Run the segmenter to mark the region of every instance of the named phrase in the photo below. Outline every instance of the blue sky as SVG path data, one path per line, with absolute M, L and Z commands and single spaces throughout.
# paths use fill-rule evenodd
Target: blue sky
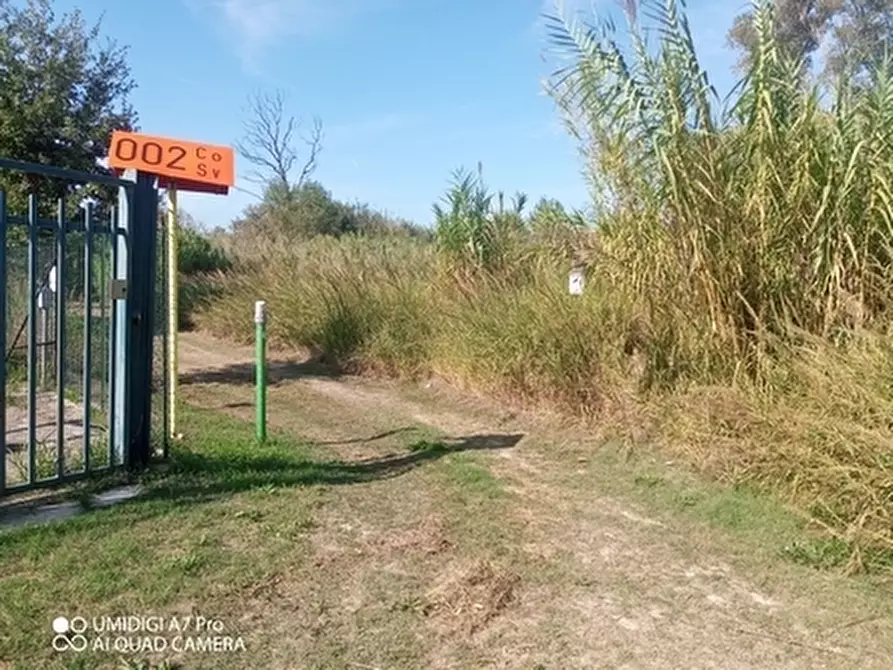
M 485 181 L 494 189 L 526 192 L 534 202 L 542 195 L 558 198 L 571 207 L 585 207 L 587 196 L 575 147 L 564 131 L 551 101 L 542 94 L 542 80 L 551 70 L 541 57 L 549 51 L 540 17 L 555 5 L 549 0 L 471 0 L 57 0 L 60 11 L 78 6 L 90 22 L 103 15 L 104 33 L 129 46 L 132 70 L 139 87 L 132 96 L 144 133 L 233 145 L 242 135 L 246 98 L 253 90 L 282 89 L 287 95 L 288 111 L 310 123 L 315 114 L 323 120 L 325 137 L 317 177 L 339 199 L 360 201 L 423 224 L 431 222 L 431 205 L 441 196 L 454 168 L 483 163 Z M 725 46 L 725 35 L 734 15 L 748 5 L 746 1 L 689 0 L 689 17 L 701 59 L 720 93 L 729 90 L 734 57 Z M 228 196 L 185 194 L 181 205 L 206 226 L 226 225 L 254 198 L 235 190 Z M 585 6 L 620 17 L 616 5 L 609 0 L 576 0 Z M 246 175 L 250 167 L 237 158 L 237 174 Z M 242 176 L 237 185 L 256 191 Z

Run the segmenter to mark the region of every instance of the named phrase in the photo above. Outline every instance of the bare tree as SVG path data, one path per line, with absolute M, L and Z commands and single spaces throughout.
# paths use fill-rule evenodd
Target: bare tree
M 278 184 L 288 189 L 301 187 L 316 169 L 318 157 L 322 149 L 322 123 L 318 116 L 314 118 L 312 130 L 307 136 L 298 133 L 299 123 L 294 116 L 286 114 L 284 95 L 278 91 L 274 94 L 256 93 L 249 98 L 249 119 L 244 123 L 245 139 L 237 144 L 238 153 L 256 168 L 248 179 L 259 184 Z M 308 154 L 293 185 L 290 178 L 299 157 L 299 152 L 296 146 L 296 138 L 308 146 Z

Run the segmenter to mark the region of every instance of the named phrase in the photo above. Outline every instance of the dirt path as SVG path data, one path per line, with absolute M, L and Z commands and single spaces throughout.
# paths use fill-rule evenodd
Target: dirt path
M 445 464 L 422 468 L 431 472 L 391 478 L 368 488 L 339 493 L 339 507 L 328 511 L 314 537 L 319 558 L 353 584 L 383 570 L 394 576 L 387 597 L 397 598 L 408 582 L 430 586 L 415 644 L 424 645 L 425 667 L 586 668 L 893 668 L 893 620 L 887 605 L 854 582 L 777 559 L 773 548 L 748 536 L 747 540 L 672 510 L 661 510 L 624 493 L 625 465 L 596 458 L 593 441 L 574 429 L 504 409 L 495 404 L 435 385 L 425 387 L 331 376 L 322 367 L 287 358 L 271 363 L 269 402 L 270 424 L 308 439 L 348 461 L 406 452 L 406 434 L 431 436 L 468 449 Z M 197 334 L 183 334 L 180 353 L 182 393 L 189 403 L 249 418 L 253 410 L 253 352 Z M 338 601 L 345 610 L 323 637 L 326 645 L 371 645 L 368 657 L 384 654 L 358 626 L 384 596 L 333 584 L 328 594 L 321 584 L 304 598 Z M 432 614 L 437 595 L 458 583 L 465 594 L 487 582 L 489 590 L 464 606 L 490 613 L 460 632 Z M 403 547 L 385 560 L 373 552 L 348 555 L 346 547 L 369 546 L 369 542 Z M 732 503 L 716 508 L 746 525 L 748 512 Z M 424 563 L 405 557 L 424 546 L 434 558 Z M 463 606 L 455 596 L 440 599 L 457 618 Z

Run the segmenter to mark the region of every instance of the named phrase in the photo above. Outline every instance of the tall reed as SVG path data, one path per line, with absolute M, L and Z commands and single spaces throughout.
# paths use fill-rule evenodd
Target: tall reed
M 245 251 L 222 283 L 223 296 L 198 316 L 200 325 L 243 340 L 251 338 L 250 303 L 264 297 L 272 307 L 271 333 L 280 343 L 315 348 L 340 363 L 410 375 L 436 373 L 465 385 L 602 419 L 603 432 L 652 441 L 721 480 L 756 484 L 786 499 L 851 551 L 851 567 L 874 567 L 893 549 L 893 348 L 888 340 L 893 199 L 893 67 L 880 63 L 868 86 L 856 89 L 843 82 L 829 104 L 800 77 L 800 64 L 784 61 L 773 33 L 771 2 L 759 2 L 756 13 L 757 53 L 733 100 L 719 102 L 699 64 L 681 0 L 628 4 L 628 49 L 611 25 L 555 16 L 550 23 L 552 39 L 571 61 L 550 80 L 552 93 L 585 152 L 598 218 L 594 231 L 544 205 L 537 221 L 497 206 L 477 175 L 460 174 L 438 212 L 438 245 L 407 239 L 344 238 L 296 241 Z M 567 273 L 572 261 L 588 263 L 585 295 L 568 296 Z M 639 10 L 657 30 L 658 44 L 647 45 Z

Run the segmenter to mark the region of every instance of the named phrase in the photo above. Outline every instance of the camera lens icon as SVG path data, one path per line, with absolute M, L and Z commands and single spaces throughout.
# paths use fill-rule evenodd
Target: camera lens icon
M 52 623 L 52 629 L 56 634 L 53 638 L 52 643 L 53 649 L 60 652 L 71 650 L 77 652 L 84 651 L 88 645 L 88 639 L 82 634 L 87 628 L 87 621 L 82 617 L 75 617 L 70 620 L 61 616 L 54 619 Z
M 52 645 L 54 650 L 60 652 L 69 651 L 82 652 L 88 647 L 88 641 L 86 637 L 80 634 L 71 635 L 70 637 L 62 634 L 58 634 L 53 637 Z

